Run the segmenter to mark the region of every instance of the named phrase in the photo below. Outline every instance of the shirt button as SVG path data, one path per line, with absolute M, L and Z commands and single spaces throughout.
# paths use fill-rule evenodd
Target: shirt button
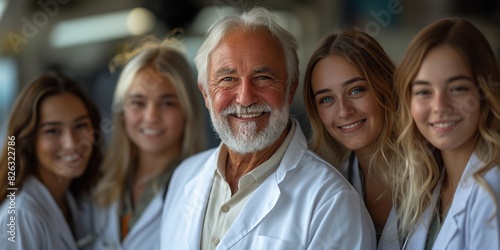
M 223 212 L 228 212 L 230 209 L 230 207 L 228 206 L 223 206 L 222 208 Z
M 213 238 L 212 242 L 214 245 L 218 245 L 220 241 L 219 238 Z

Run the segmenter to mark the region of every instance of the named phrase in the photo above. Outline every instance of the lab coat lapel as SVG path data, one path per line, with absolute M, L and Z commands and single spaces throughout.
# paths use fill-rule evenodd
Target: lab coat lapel
M 144 230 L 144 228 L 148 227 L 153 221 L 161 219 L 161 212 L 163 205 L 163 200 L 164 188 L 155 195 L 141 215 L 137 221 L 137 224 L 132 227 L 130 232 L 127 235 L 125 240 L 132 239 L 139 233 Z
M 75 236 L 73 236 L 71 229 L 67 223 L 60 223 L 57 233 L 64 243 L 66 247 L 64 249 L 79 249 L 76 245 L 76 241 L 75 237 L 78 237 L 79 233 L 79 229 L 75 229 Z M 71 194 L 67 193 L 65 196 L 70 210 L 73 222 L 75 225 L 75 227 L 79 227 L 80 221 L 76 218 L 78 218 L 79 210 L 76 203 Z M 66 221 L 60 209 L 54 210 L 55 214 L 52 218 L 53 221 L 61 220 Z
M 410 233 L 408 241 L 403 249 L 416 250 L 421 250 L 425 249 L 426 242 L 428 234 L 428 229 L 429 229 L 434 211 L 435 205 L 438 200 L 441 188 L 443 178 L 442 178 L 443 174 L 436 187 L 433 192 L 431 203 L 425 210 L 421 217 L 420 222 L 415 226 L 414 230 Z
M 62 240 L 63 241 L 65 246 L 67 246 L 63 249 L 78 249 L 76 245 L 75 240 L 72 235 L 71 231 L 66 225 L 62 227 L 64 228 L 59 228 L 58 232 L 59 236 Z
M 240 214 L 245 216 L 238 216 L 227 232 L 222 241 L 217 249 L 228 249 L 234 245 L 255 228 L 274 207 L 278 200 L 280 193 L 274 174 L 273 174 L 264 182 L 261 185 L 247 202 Z
M 217 150 L 208 159 L 200 170 L 198 174 L 191 179 L 185 186 L 183 192 L 184 200 L 183 204 L 186 204 L 185 213 L 182 213 L 182 223 L 184 223 L 185 230 L 184 232 L 186 235 L 185 239 L 196 239 L 194 240 L 190 240 L 188 249 L 199 249 L 201 242 L 200 243 L 206 209 L 211 190 L 211 186 L 213 182 L 214 175 L 217 163 L 217 157 L 219 150 Z
M 474 153 L 469 160 L 460 180 L 459 184 L 455 193 L 452 204 L 437 238 L 436 239 L 435 247 L 439 245 L 439 249 L 445 249 L 447 245 L 440 245 L 443 244 L 448 244 L 451 240 L 455 234 L 457 234 L 460 226 L 458 221 L 463 221 L 461 217 L 465 216 L 466 205 L 471 193 L 472 189 L 474 183 L 473 174 L 481 164 Z
M 394 206 L 391 210 L 381 236 L 377 249 L 401 249 L 401 247 L 399 243 L 399 240 L 397 230 L 397 214 L 395 209 Z
M 43 204 L 43 214 L 49 215 L 50 220 L 55 226 L 51 227 L 56 230 L 54 232 L 64 243 L 66 247 L 63 249 L 77 249 L 76 243 L 74 238 L 63 214 L 48 190 L 44 184 L 35 177 L 30 176 L 27 181 L 34 183 L 31 185 L 27 185 L 30 189 L 33 188 L 29 192 L 33 193 L 35 198 L 39 204 Z M 67 193 L 66 198 L 68 202 L 72 217 L 79 211 L 75 207 L 75 202 L 71 194 Z M 74 222 L 78 224 L 78 220 Z
M 297 121 L 293 118 L 292 121 L 296 125 L 294 134 L 278 168 L 275 173 L 269 176 L 257 189 L 239 214 L 245 216 L 238 216 L 233 223 L 219 245 L 218 249 L 228 249 L 233 246 L 256 227 L 269 213 L 276 205 L 280 196 L 279 184 L 284 180 L 287 172 L 292 169 L 296 168 L 303 156 L 307 148 L 306 140 Z

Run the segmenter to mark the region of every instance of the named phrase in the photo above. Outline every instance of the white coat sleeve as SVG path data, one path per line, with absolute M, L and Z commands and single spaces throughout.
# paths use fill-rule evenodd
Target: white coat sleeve
M 343 190 L 331 198 L 318 209 L 312 220 L 310 232 L 314 235 L 308 249 L 334 249 L 353 250 L 357 249 L 362 250 L 376 249 L 376 239 L 373 224 L 369 215 L 360 197 L 353 188 L 352 190 Z

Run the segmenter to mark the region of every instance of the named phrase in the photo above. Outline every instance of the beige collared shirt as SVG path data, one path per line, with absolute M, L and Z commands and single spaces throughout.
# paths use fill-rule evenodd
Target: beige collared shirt
M 215 249 L 245 205 L 248 200 L 261 183 L 265 181 L 270 175 L 276 171 L 283 157 L 295 131 L 295 123 L 291 121 L 291 128 L 286 138 L 276 152 L 266 161 L 239 179 L 238 184 L 238 191 L 231 197 L 231 189 L 225 179 L 225 168 L 228 155 L 227 147 L 223 144 L 220 144 L 217 165 L 205 216 L 203 227 L 200 250 L 210 250 Z

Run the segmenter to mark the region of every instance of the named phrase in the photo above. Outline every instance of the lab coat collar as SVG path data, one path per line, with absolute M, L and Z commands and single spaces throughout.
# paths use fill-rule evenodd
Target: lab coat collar
M 126 236 L 123 241 L 123 246 L 127 245 L 128 241 L 132 241 L 142 231 L 153 223 L 154 220 L 158 220 L 161 216 L 161 212 L 163 203 L 163 196 L 165 187 L 157 192 L 153 198 L 149 203 L 138 219 L 136 224 L 132 227 L 130 231 Z M 117 213 L 115 214 L 119 214 L 118 209 L 118 205 L 119 204 L 115 203 Z
M 408 237 L 408 242 L 403 242 L 403 249 L 425 249 L 426 241 L 428 233 L 428 229 L 430 226 L 432 217 L 436 206 L 435 205 L 438 200 L 442 184 L 443 176 L 441 173 L 441 177 L 433 191 L 431 202 L 431 204 L 426 208 L 419 221 Z
M 186 204 L 185 211 L 182 215 L 182 220 L 186 228 L 185 232 L 192 235 L 184 237 L 187 239 L 193 239 L 188 243 L 189 247 L 186 249 L 199 249 L 201 242 L 201 236 L 204 220 L 204 216 L 206 212 L 206 207 L 208 203 L 208 199 L 210 195 L 211 187 L 216 169 L 216 165 L 219 151 L 215 150 L 211 154 L 208 159 L 200 170 L 197 175 L 192 178 L 185 186 L 183 192 L 183 199 L 186 201 L 182 204 Z
M 442 227 L 435 242 L 441 242 L 446 243 L 451 242 L 451 238 L 458 233 L 459 225 L 459 221 L 463 221 L 461 217 L 465 216 L 465 212 L 467 204 L 471 194 L 474 182 L 473 175 L 482 164 L 482 163 L 477 157 L 475 153 L 473 153 L 469 160 L 463 173 L 457 188 L 454 195 L 453 201 L 451 205 Z M 442 246 L 445 248 L 447 246 Z
M 243 214 L 246 216 L 238 216 L 229 229 L 217 249 L 228 249 L 233 246 L 245 236 L 252 231 L 275 206 L 280 196 L 279 184 L 284 180 L 287 172 L 297 167 L 307 150 L 307 142 L 303 133 L 297 120 L 293 119 L 290 121 L 295 123 L 295 132 L 276 172 L 274 173 L 260 185 L 239 214 Z
M 42 204 L 43 213 L 47 215 L 49 220 L 53 222 L 52 226 L 57 224 L 57 227 L 51 227 L 52 233 L 56 233 L 62 241 L 66 245 L 66 249 L 78 249 L 74 237 L 71 232 L 72 232 L 62 212 L 47 188 L 39 179 L 34 176 L 28 176 L 24 185 L 24 191 L 30 193 L 33 198 L 38 204 Z M 71 214 L 74 223 L 78 226 L 78 218 L 77 214 L 79 210 L 73 197 L 70 192 L 66 192 L 66 197 Z M 61 223 L 62 220 L 65 223 Z
M 292 139 L 276 172 L 266 179 L 247 202 L 247 203 L 240 213 L 246 216 L 238 216 L 227 232 L 223 239 L 219 244 L 218 249 L 228 249 L 239 241 L 256 227 L 262 220 L 275 206 L 279 198 L 280 193 L 279 188 L 279 184 L 285 178 L 286 172 L 296 167 L 307 150 L 307 142 L 303 133 L 297 120 L 292 119 L 296 126 L 295 132 Z M 183 195 L 186 201 L 185 213 L 182 213 L 183 221 L 188 228 L 184 231 L 191 233 L 185 238 L 197 240 L 190 240 L 188 249 L 199 249 L 203 222 L 216 168 L 219 150 L 213 151 L 204 165 L 196 175 L 188 182 L 184 188 Z
M 477 157 L 475 153 L 473 153 L 469 160 L 463 173 L 458 187 L 454 194 L 454 198 L 447 215 L 436 239 L 434 244 L 440 244 L 450 242 L 450 239 L 458 232 L 459 228 L 458 222 L 460 217 L 464 216 L 467 203 L 472 190 L 474 180 L 472 176 L 482 164 L 480 160 Z M 439 182 L 433 192 L 432 202 L 423 213 L 421 222 L 417 224 L 413 233 L 411 233 L 407 249 L 425 249 L 425 245 L 429 228 L 434 210 L 435 204 L 437 204 L 444 175 L 442 173 Z M 441 247 L 445 249 L 446 245 Z

